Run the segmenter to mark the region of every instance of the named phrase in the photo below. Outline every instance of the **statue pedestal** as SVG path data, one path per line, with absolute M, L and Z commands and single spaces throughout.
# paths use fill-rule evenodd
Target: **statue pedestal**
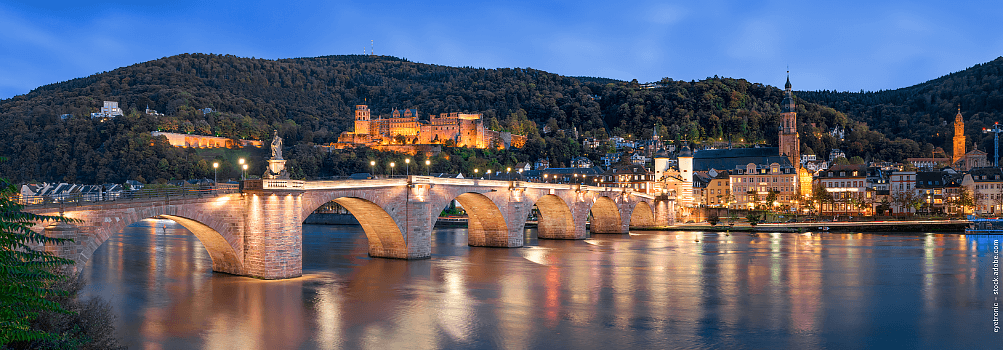
M 288 173 L 285 169 L 285 164 L 286 160 L 280 160 L 270 159 L 266 161 L 270 164 L 268 164 L 268 168 L 262 178 L 269 179 L 288 179 L 289 177 Z

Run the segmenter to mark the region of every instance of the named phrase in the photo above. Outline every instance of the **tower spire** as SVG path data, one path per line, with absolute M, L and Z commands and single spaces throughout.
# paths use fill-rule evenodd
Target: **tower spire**
M 790 91 L 792 86 L 791 85 L 789 78 L 789 69 L 788 67 L 787 74 L 787 78 L 785 86 L 785 90 L 789 92 Z
M 779 129 L 779 153 L 783 156 L 787 156 L 791 163 L 795 168 L 800 168 L 800 142 L 797 130 L 797 119 L 794 98 L 792 92 L 792 86 L 790 82 L 788 69 L 787 74 L 787 79 L 785 85 L 785 92 L 784 97 L 781 103 L 781 123 Z

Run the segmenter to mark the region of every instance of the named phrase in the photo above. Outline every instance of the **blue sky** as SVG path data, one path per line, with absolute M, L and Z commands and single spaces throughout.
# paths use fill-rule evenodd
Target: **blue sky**
M 1003 1 L 958 1 L 941 3 L 930 1 L 665 1 L 645 2 L 587 1 L 536 1 L 500 3 L 468 1 L 308 1 L 286 2 L 258 1 L 164 1 L 148 4 L 142 1 L 35 1 L 6 0 L 0 4 L 0 98 L 8 98 L 41 86 L 176 54 L 194 52 L 229 54 L 248 57 L 281 58 L 363 53 L 373 39 L 376 53 L 403 57 L 416 62 L 456 66 L 497 67 L 530 67 L 565 75 L 597 76 L 645 82 L 668 77 L 679 80 L 702 79 L 714 75 L 734 77 L 781 87 L 789 64 L 795 90 L 874 90 L 906 87 L 1003 56 L 1003 37 L 998 26 L 1003 15 Z

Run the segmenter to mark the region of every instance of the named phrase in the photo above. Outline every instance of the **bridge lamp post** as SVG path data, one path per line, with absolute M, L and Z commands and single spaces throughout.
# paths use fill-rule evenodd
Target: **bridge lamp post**
M 246 180 L 246 170 L 248 169 L 248 165 L 247 164 L 243 164 L 242 167 L 242 180 Z
M 391 175 L 390 173 L 391 178 L 392 178 L 394 174 L 393 173 L 395 167 L 395 163 L 393 162 L 390 163 L 391 171 Z
M 218 162 L 214 162 L 213 164 L 214 174 L 214 185 L 218 186 L 218 181 L 217 170 L 219 166 L 219 164 Z
M 548 174 L 544 174 L 543 177 L 543 182 L 546 183 L 547 181 Z
M 238 163 L 244 171 L 245 170 L 246 170 L 245 158 L 239 158 Z M 244 177 L 243 171 L 242 174 L 241 180 L 242 180 L 246 179 Z
M 430 160 L 426 159 L 425 161 L 426 169 L 426 175 L 429 176 L 430 176 Z
M 409 176 L 409 170 L 410 158 L 406 158 L 405 160 L 406 166 L 406 175 Z
M 488 180 L 490 180 L 491 172 L 491 171 L 489 168 L 487 171 L 486 169 L 486 174 L 488 178 Z
M 511 174 L 510 176 L 511 168 L 512 167 L 507 167 L 506 170 L 506 174 L 509 180 L 511 180 Z
M 375 161 L 371 161 L 370 163 L 371 167 L 371 177 L 375 177 L 375 167 L 376 163 Z
M 474 170 L 475 176 L 473 177 L 477 178 L 478 177 L 479 169 L 475 168 Z

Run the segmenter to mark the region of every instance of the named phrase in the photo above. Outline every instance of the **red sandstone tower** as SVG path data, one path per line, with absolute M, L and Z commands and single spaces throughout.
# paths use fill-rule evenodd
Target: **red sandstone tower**
M 367 105 L 357 105 L 355 112 L 355 125 L 354 134 L 370 134 L 370 111 Z
M 797 119 L 794 100 L 792 93 L 791 84 L 788 77 L 785 86 L 785 97 L 781 104 L 781 124 L 779 130 L 779 149 L 780 155 L 788 157 L 795 168 L 800 168 L 800 145 L 799 136 L 797 130 Z
M 952 165 L 958 163 L 958 161 L 964 157 L 966 153 L 966 137 L 964 133 L 964 124 L 961 112 L 959 107 L 954 123 L 953 150 Z

